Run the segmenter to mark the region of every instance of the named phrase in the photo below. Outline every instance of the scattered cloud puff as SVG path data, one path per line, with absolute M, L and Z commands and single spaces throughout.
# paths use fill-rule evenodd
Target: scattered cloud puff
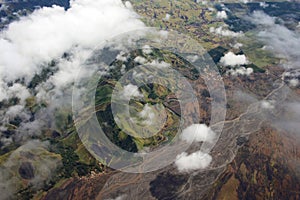
M 203 169 L 207 167 L 208 167 L 212 160 L 212 157 L 208 154 L 204 153 L 200 151 L 196 151 L 196 152 L 189 154 L 185 152 L 182 153 L 177 156 L 176 159 L 175 164 L 180 172 L 189 172 L 195 170 Z
M 128 60 L 127 56 L 124 55 L 124 52 L 121 52 L 121 53 L 117 55 L 116 59 L 120 61 L 125 62 Z
M 146 63 L 153 67 L 162 68 L 172 67 L 171 66 L 170 64 L 163 61 L 155 60 L 154 60 L 150 63 Z
M 272 17 L 268 15 L 261 11 L 254 11 L 250 19 L 253 22 L 258 25 L 262 25 L 273 26 L 275 25 L 275 19 L 277 18 L 273 17 Z
M 149 45 L 145 45 L 144 47 L 143 45 L 142 51 L 144 54 L 148 54 L 152 53 L 152 49 Z
M 30 117 L 30 115 L 24 112 L 24 106 L 22 105 L 17 105 L 9 107 L 5 114 L 6 119 L 11 120 L 12 120 L 17 116 L 18 116 L 22 119 L 24 120 L 28 120 Z
M 184 152 L 178 155 L 177 155 L 176 159 L 175 164 L 180 172 L 187 172 L 195 170 L 203 169 L 207 167 L 208 167 L 212 160 L 212 157 L 208 154 L 201 151 L 197 151 L 190 154 Z M 180 134 L 180 139 L 189 143 L 196 142 L 211 142 L 213 141 L 215 137 L 215 133 L 211 130 L 211 128 L 204 124 L 193 124 L 183 130 L 181 136 Z
M 123 93 L 119 96 L 123 97 L 124 100 L 129 100 L 134 97 L 143 97 L 143 94 L 140 93 L 137 86 L 132 84 L 129 84 L 123 87 L 125 88 L 121 91 Z
M 6 97 L 15 97 L 19 98 L 21 102 L 19 103 L 24 104 L 25 100 L 29 97 L 30 97 L 30 93 L 28 89 L 24 86 L 19 83 L 16 83 L 11 86 L 6 86 L 8 85 L 3 82 L 2 83 L 2 88 L 1 85 L 1 79 L 0 82 L 0 101 L 1 101 L 8 98 Z
M 245 55 L 236 55 L 232 52 L 230 52 L 226 53 L 220 60 L 220 63 L 225 66 L 235 66 L 244 65 L 248 63 L 248 61 Z
M 265 8 L 266 8 L 270 5 L 265 2 L 261 2 L 259 3 L 260 7 Z
M 232 48 L 238 49 L 242 47 L 244 45 L 241 43 L 236 43 L 230 46 L 234 47 Z
M 143 123 L 148 125 L 152 125 L 154 122 L 156 117 L 157 117 L 154 110 L 153 106 L 151 106 L 148 104 L 146 104 L 141 112 L 139 112 L 139 116 L 144 119 Z
M 283 80 L 284 80 L 292 87 L 297 87 L 299 84 L 300 74 L 300 70 L 298 69 L 294 69 L 291 71 L 286 71 L 283 75 Z
M 225 6 L 227 5 L 224 4 L 224 2 L 220 4 L 222 9 L 223 10 L 229 12 L 231 12 L 229 8 Z
M 131 9 L 132 11 L 133 7 L 132 5 L 131 2 L 127 1 L 126 1 L 125 4 L 126 8 Z
M 215 137 L 215 133 L 212 131 L 210 127 L 209 127 L 205 124 L 193 124 L 183 130 L 180 137 L 183 140 L 189 143 L 196 142 L 212 141 Z
M 141 64 L 145 64 L 147 62 L 146 58 L 139 56 L 137 56 L 134 60 L 135 62 Z
M 250 75 L 253 73 L 253 69 L 251 68 L 240 67 L 236 68 L 228 70 L 228 72 L 227 73 L 234 76 L 243 75 L 249 76 Z
M 1 4 L 0 6 L 0 11 L 6 11 L 8 8 L 8 6 L 4 4 Z M 0 2 L 1 3 L 3 1 L 1 0 Z
M 261 102 L 261 108 L 268 110 L 274 109 L 274 102 L 265 100 L 264 100 L 262 101 Z
M 289 80 L 289 85 L 293 87 L 297 87 L 299 84 L 299 80 L 297 79 L 293 79 Z
M 224 26 L 221 26 L 217 28 L 213 27 L 210 27 L 210 32 L 221 36 L 232 37 L 239 37 L 243 36 L 243 32 L 242 31 L 238 32 L 234 32 L 224 28 Z
M 216 9 L 212 7 L 208 7 L 208 9 L 210 12 L 214 12 L 215 10 Z
M 216 17 L 219 19 L 227 19 L 228 16 L 227 15 L 226 11 L 218 11 Z
M 240 2 L 246 4 L 252 2 L 252 0 L 240 0 Z

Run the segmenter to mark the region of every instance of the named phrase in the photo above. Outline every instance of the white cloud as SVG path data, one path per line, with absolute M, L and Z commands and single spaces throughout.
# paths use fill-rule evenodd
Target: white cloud
M 121 69 L 122 70 L 120 70 L 123 75 L 126 71 L 126 65 L 122 64 Z
M 243 36 L 243 32 L 239 31 L 241 32 L 234 32 L 227 29 L 223 29 L 225 28 L 222 26 L 221 26 L 217 28 L 211 27 L 210 28 L 210 32 L 221 36 L 232 37 L 239 37 Z
M 300 37 L 299 32 L 290 30 L 283 25 L 276 22 L 276 18 L 268 15 L 260 11 L 255 11 L 249 20 L 251 21 L 259 27 L 259 31 L 257 35 L 259 40 L 260 40 L 266 44 L 268 48 L 267 49 L 273 52 L 277 57 L 281 59 L 281 64 L 283 68 L 287 71 L 282 75 L 284 75 L 283 79 L 288 81 L 289 85 L 293 87 L 299 85 L 298 81 L 300 66 L 300 50 L 299 46 L 300 42 Z M 287 107 L 285 111 L 287 114 L 278 116 L 277 120 L 272 121 L 273 125 L 281 130 L 284 130 L 290 133 L 298 133 L 299 127 L 299 114 L 298 116 L 300 106 L 299 101 L 287 106 L 287 103 L 283 102 L 283 107 Z M 266 109 L 274 109 L 275 105 L 270 102 L 266 102 L 261 105 Z
M 15 97 L 19 98 L 21 101 L 21 103 L 24 103 L 25 99 L 29 97 L 30 95 L 30 94 L 27 88 L 19 83 L 16 83 L 12 85 L 7 86 L 9 85 L 4 81 L 0 80 L 0 101 L 10 98 Z M 1 67 L 0 69 L 1 71 Z
M 0 2 L 1 3 L 2 3 L 0 7 L 0 11 L 6 11 L 8 8 L 8 6 L 4 4 L 3 4 L 2 0 Z
M 200 169 L 204 169 L 204 168 L 208 167 L 212 160 L 212 157 L 208 154 L 204 153 L 200 151 L 198 151 L 189 155 L 185 152 L 182 153 L 176 157 L 176 159 L 175 164 L 180 172 L 187 172 Z
M 212 7 L 208 7 L 208 9 L 210 12 L 214 12 L 215 10 L 216 9 Z
M 240 0 L 240 2 L 246 4 L 250 2 L 252 2 L 252 0 Z
M 293 70 L 284 72 L 283 77 L 283 81 L 284 79 L 287 83 L 288 81 L 289 86 L 293 87 L 297 87 L 299 84 L 300 73 L 300 69 L 291 69 Z
M 146 63 L 149 64 L 151 66 L 159 68 L 164 68 L 172 66 L 170 64 L 163 61 L 154 60 L 150 63 Z
M 245 55 L 236 55 L 232 52 L 230 52 L 226 53 L 220 60 L 220 63 L 225 66 L 233 66 L 244 65 L 248 63 L 247 59 Z
M 194 124 L 189 126 L 183 130 L 180 136 L 181 139 L 189 143 L 192 143 L 193 141 L 198 142 L 211 141 L 215 138 L 215 134 L 211 129 L 211 128 L 204 124 Z
M 180 172 L 187 172 L 200 169 L 204 169 L 204 168 L 208 167 L 212 160 L 212 158 L 209 154 L 201 152 L 202 151 L 197 151 L 190 154 L 184 152 L 178 155 L 177 155 L 176 159 L 175 164 Z M 180 136 L 180 139 L 189 143 L 196 142 L 212 142 L 215 138 L 215 134 L 211 129 L 211 128 L 204 124 L 193 124 L 183 130 Z
M 137 86 L 135 85 L 129 84 L 123 87 L 125 88 L 120 92 L 122 92 L 121 96 L 122 96 L 124 100 L 129 100 L 134 97 L 143 97 L 143 96 L 139 91 Z
M 8 96 L 13 97 L 18 97 L 21 101 L 22 105 L 23 104 L 25 100 L 29 97 L 30 97 L 30 94 L 27 88 L 24 86 L 18 83 L 13 84 L 10 88 L 9 86 L 7 89 L 7 92 Z
M 128 60 L 127 56 L 124 55 L 124 52 L 121 52 L 121 53 L 117 55 L 116 59 L 120 61 L 125 62 Z
M 266 8 L 270 5 L 265 2 L 261 2 L 259 3 L 260 7 L 265 8 Z
M 271 16 L 265 14 L 264 12 L 260 11 L 254 11 L 252 15 L 250 20 L 256 24 L 259 25 L 263 25 L 274 26 L 275 24 L 275 17 L 271 17 Z
M 271 101 L 270 101 L 265 100 L 261 101 L 261 106 L 262 108 L 267 110 L 274 109 L 274 103 Z
M 143 45 L 142 51 L 144 54 L 148 54 L 152 53 L 152 50 L 150 46 L 149 45 L 145 45 L 144 47 Z
M 132 4 L 128 1 L 127 2 L 126 0 L 125 5 L 128 9 L 133 9 L 133 8 Z
M 154 123 L 155 117 L 157 117 L 154 110 L 153 106 L 151 106 L 148 104 L 146 104 L 141 112 L 139 112 L 139 116 L 144 119 L 144 123 L 148 125 L 152 125 Z
M 227 16 L 226 11 L 218 11 L 216 17 L 219 19 L 227 19 Z
M 237 43 L 231 46 L 234 47 L 232 48 L 238 49 L 242 47 L 244 45 L 241 43 Z
M 6 117 L 10 118 L 8 119 L 13 119 L 15 117 L 20 114 L 25 114 L 23 113 L 24 107 L 25 106 L 20 105 L 17 105 L 9 107 L 6 113 Z M 28 116 L 27 114 L 26 116 Z
M 253 69 L 251 68 L 240 67 L 236 68 L 228 70 L 228 72 L 227 73 L 234 76 L 243 75 L 249 76 L 250 75 L 253 73 Z
M 138 56 L 134 59 L 135 62 L 141 64 L 145 64 L 147 61 L 144 57 Z
M 8 98 L 7 90 L 6 89 L 7 85 L 0 80 L 0 102 L 3 101 L 3 100 Z
M 289 82 L 290 86 L 295 87 L 299 85 L 299 80 L 297 79 L 293 79 L 289 80 Z

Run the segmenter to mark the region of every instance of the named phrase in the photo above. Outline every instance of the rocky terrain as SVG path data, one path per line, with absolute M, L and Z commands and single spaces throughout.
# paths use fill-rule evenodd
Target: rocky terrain
M 297 53 L 285 49 L 283 54 L 265 40 L 262 30 L 274 31 L 256 21 L 253 11 L 262 11 L 269 16 L 276 17 L 275 30 L 284 29 L 284 33 L 294 32 L 289 36 L 297 38 L 299 32 L 300 4 L 295 2 L 268 2 L 268 4 L 228 2 L 224 4 L 212 2 L 184 1 L 148 1 L 132 0 L 129 7 L 135 11 L 146 25 L 156 27 L 160 30 L 170 31 L 174 30 L 188 35 L 200 43 L 215 63 L 224 83 L 226 94 L 226 116 L 222 133 L 216 144 L 210 153 L 212 160 L 208 167 L 190 172 L 180 171 L 175 163 L 156 171 L 145 173 L 128 173 L 112 169 L 95 159 L 80 140 L 75 126 L 85 121 L 73 121 L 71 109 L 53 109 L 55 120 L 43 126 L 39 134 L 30 136 L 33 142 L 25 143 L 19 138 L 7 145 L 1 139 L 0 167 L 4 169 L 9 168 L 9 173 L 0 175 L 16 187 L 16 199 L 73 199 L 131 199 L 157 199 L 161 200 L 188 199 L 300 199 L 300 153 L 299 149 L 300 139 L 297 121 L 297 113 L 300 91 L 298 81 L 299 81 Z M 146 97 L 141 101 L 134 99 L 130 101 L 131 113 L 139 123 L 147 123 L 148 114 L 140 117 L 139 113 L 148 105 L 160 104 L 166 108 L 163 116 L 159 116 L 160 106 L 155 111 L 156 120 L 160 122 L 166 119 L 161 130 L 155 136 L 148 138 L 135 137 L 129 122 L 124 128 L 133 135 L 128 135 L 118 127 L 111 114 L 111 99 L 113 88 L 125 69 L 129 70 L 146 61 L 150 63 L 156 59 L 158 63 L 169 64 L 187 78 L 197 92 L 201 116 L 198 123 L 212 127 L 219 127 L 219 123 L 211 123 L 212 98 L 204 81 L 190 63 L 177 55 L 154 48 L 151 53 L 146 53 L 139 49 L 123 55 L 110 64 L 111 70 L 97 83 L 95 109 L 98 121 L 105 129 L 106 136 L 116 145 L 130 152 L 140 152 L 146 150 L 154 150 L 161 145 L 165 145 L 175 137 L 181 114 L 180 102 L 168 88 L 158 84 L 146 84 L 138 90 Z M 9 23 L 31 13 L 35 7 L 35 2 L 28 1 L 20 4 L 12 4 L 5 11 L 0 10 L 1 16 L 10 20 L 1 22 L 0 28 L 4 29 Z M 57 72 L 58 61 L 52 60 L 40 74 L 36 74 L 27 86 L 32 92 L 44 81 Z M 51 107 L 49 102 L 39 102 L 35 96 L 30 96 L 25 101 L 25 107 L 30 113 L 30 122 L 39 117 L 40 112 L 47 107 Z M 7 139 L 18 134 L 23 119 L 17 117 L 1 125 L 6 126 L 6 131 L 1 131 L 1 137 Z M 0 109 L 4 110 L 19 103 L 21 99 L 13 98 L 0 102 Z M 229 54 L 246 59 L 240 64 L 227 64 L 225 59 Z M 64 1 L 42 1 L 39 6 L 48 6 L 54 3 L 68 9 L 70 5 Z M 202 143 L 193 143 L 186 152 L 190 153 L 197 151 Z M 61 59 L 72 59 L 72 55 L 65 52 Z M 93 141 L 95 152 L 104 150 Z M 269 20 L 267 26 L 272 27 L 271 19 L 261 14 Z M 189 108 L 192 114 L 195 109 L 192 104 Z M 36 160 L 43 160 L 42 165 Z M 176 80 L 170 79 L 169 84 Z M 126 6 L 130 2 L 123 2 Z M 288 70 L 285 65 L 291 66 Z

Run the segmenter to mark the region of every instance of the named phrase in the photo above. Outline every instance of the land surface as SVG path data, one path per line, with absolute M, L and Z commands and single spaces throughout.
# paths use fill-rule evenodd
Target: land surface
M 61 110 L 56 112 L 57 130 L 45 129 L 37 139 L 50 142 L 51 148 L 32 155 L 20 148 L 20 154 L 26 154 L 19 166 L 14 166 L 11 170 L 12 175 L 18 178 L 18 199 L 113 199 L 121 196 L 125 199 L 189 199 L 193 200 L 204 199 L 300 199 L 300 170 L 299 135 L 290 133 L 271 125 L 272 120 L 285 114 L 285 108 L 281 107 L 283 102 L 297 100 L 300 88 L 289 88 L 283 78 L 283 70 L 280 66 L 279 60 L 272 52 L 260 49 L 265 45 L 255 38 L 256 27 L 241 16 L 258 9 L 287 21 L 286 26 L 294 31 L 300 18 L 300 4 L 292 2 L 273 2 L 274 7 L 263 8 L 257 3 L 225 3 L 226 7 L 232 11 L 226 20 L 216 19 L 216 11 L 221 8 L 219 4 L 203 4 L 192 1 L 148 1 L 132 0 L 133 9 L 140 15 L 145 24 L 164 30 L 174 30 L 187 34 L 199 42 L 214 60 L 223 79 L 226 91 L 227 111 L 222 134 L 211 153 L 213 160 L 209 169 L 188 173 L 179 172 L 174 164 L 154 172 L 142 174 L 131 174 L 111 169 L 97 161 L 85 148 L 77 134 L 70 110 Z M 143 56 L 147 59 L 161 59 L 184 74 L 197 87 L 201 118 L 199 122 L 213 127 L 218 124 L 210 124 L 211 101 L 204 80 L 194 81 L 195 71 L 181 59 L 169 53 L 156 50 L 150 55 L 146 55 L 140 50 L 131 52 L 129 61 L 126 63 L 115 60 L 112 65 L 116 66 L 108 76 L 99 81 L 95 107 L 99 122 L 103 125 L 110 123 L 106 131 L 111 141 L 126 150 L 133 152 L 141 151 L 147 148 L 154 149 L 172 139 L 177 131 L 176 127 L 181 113 L 173 93 L 160 85 L 146 85 L 139 90 L 146 96 L 143 102 L 131 101 L 133 111 L 140 112 L 145 104 L 160 103 L 166 107 L 167 122 L 162 130 L 155 136 L 146 139 L 125 135 L 115 124 L 111 115 L 110 100 L 113 87 L 120 76 L 119 72 L 123 64 L 129 69 L 135 66 L 133 59 L 138 56 Z M 51 158 L 62 163 L 51 180 L 38 190 L 30 186 L 29 181 L 34 178 L 33 165 L 34 157 Z M 252 68 L 254 72 L 248 76 L 232 76 L 227 73 L 231 67 L 222 67 L 218 61 L 229 51 L 247 56 L 251 63 L 244 66 Z M 210 32 L 211 27 L 215 28 L 227 24 L 230 30 L 236 32 L 243 31 L 245 37 L 236 38 L 219 36 Z M 20 144 L 16 143 L 1 149 L 0 164 L 5 162 L 12 153 Z M 29 87 L 35 87 L 39 82 L 48 77 L 55 64 L 54 60 L 44 72 L 36 76 Z M 27 107 L 33 114 L 48 104 L 37 104 L 34 96 L 27 99 Z M 278 108 L 274 112 L 262 108 L 260 102 L 264 100 L 270 101 L 275 100 L 274 107 Z M 12 135 L 20 123 L 16 119 L 7 124 L 8 130 L 3 134 Z M 12 6 L 10 11 L 1 14 L 14 20 L 14 9 L 19 10 L 17 6 Z M 13 99 L 7 102 L 1 102 L 0 107 L 6 107 L 15 103 Z M 30 2 L 25 5 L 17 5 L 26 8 L 26 12 L 30 13 L 32 9 Z M 243 48 L 233 48 L 232 43 L 242 42 Z M 198 145 L 193 145 L 187 150 L 191 152 L 198 149 Z M 60 2 L 67 8 L 68 4 Z M 171 16 L 166 20 L 166 14 Z M 1 23 L 2 29 L 6 23 Z M 216 10 L 210 9 L 213 5 Z

